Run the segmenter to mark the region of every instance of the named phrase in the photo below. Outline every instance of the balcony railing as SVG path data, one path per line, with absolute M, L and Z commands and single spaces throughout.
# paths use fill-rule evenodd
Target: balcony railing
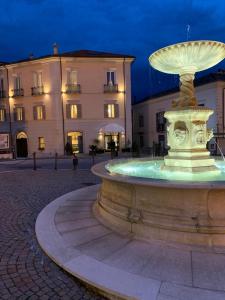
M 20 89 L 12 89 L 13 95 L 12 97 L 17 97 L 24 96 L 24 91 L 21 87 Z
M 81 93 L 81 88 L 80 84 L 66 84 L 66 93 L 68 94 L 77 93 Z
M 33 87 L 31 88 L 31 92 L 32 96 L 43 95 L 44 93 L 44 87 L 42 86 L 36 86 L 38 87 Z
M 104 93 L 118 93 L 118 84 L 112 84 L 114 85 L 109 84 L 105 84 L 104 87 Z
M 0 99 L 7 97 L 6 96 L 6 92 L 4 90 L 0 90 Z

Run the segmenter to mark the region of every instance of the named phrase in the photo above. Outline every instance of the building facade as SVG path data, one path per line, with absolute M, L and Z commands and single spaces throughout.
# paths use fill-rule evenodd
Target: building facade
M 77 51 L 58 54 L 58 49 L 54 45 L 54 54 L 38 58 L 31 57 L 25 60 L 9 63 L 2 63 L 0 67 L 0 147 L 2 153 L 6 153 L 7 136 L 9 152 L 13 151 L 16 157 L 26 157 L 35 152 L 40 156 L 51 156 L 57 153 L 62 156 L 65 151 L 65 146 L 69 143 L 75 152 L 89 152 L 89 146 L 98 140 L 98 147 L 108 151 L 110 141 L 114 141 L 119 149 L 123 148 L 128 140 L 132 141 L 131 108 L 131 87 L 130 70 L 131 64 L 134 60 L 133 56 L 115 54 L 86 50 Z
M 145 99 L 133 106 L 133 139 L 141 150 L 149 149 L 149 153 L 157 152 L 157 155 L 164 155 L 167 150 L 166 124 L 166 120 L 164 117 L 164 112 L 171 109 L 173 100 L 178 100 L 179 96 L 179 92 L 177 88 Z M 217 73 L 210 74 L 195 81 L 195 87 L 196 97 L 200 106 L 205 106 L 214 110 L 214 114 L 209 119 L 208 124 L 208 128 L 212 128 L 214 133 L 214 137 L 209 143 L 208 147 L 211 152 L 215 154 L 219 154 L 220 150 L 225 154 L 225 105 L 224 101 L 225 95 L 225 72 L 222 70 Z

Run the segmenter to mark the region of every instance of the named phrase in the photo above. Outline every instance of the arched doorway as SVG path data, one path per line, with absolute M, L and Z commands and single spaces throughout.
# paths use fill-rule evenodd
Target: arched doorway
M 16 137 L 16 151 L 17 157 L 26 157 L 28 156 L 28 152 L 27 137 L 26 133 L 22 132 L 19 132 Z

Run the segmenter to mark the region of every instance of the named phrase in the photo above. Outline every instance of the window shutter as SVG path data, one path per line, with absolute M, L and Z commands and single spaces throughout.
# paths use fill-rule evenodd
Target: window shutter
M 77 71 L 72 71 L 71 74 L 71 83 L 73 84 L 77 84 Z
M 115 83 L 115 72 L 111 72 L 111 79 L 113 86 Z
M 33 116 L 34 120 L 37 120 L 37 108 L 35 105 L 33 108 Z
M 70 84 L 71 82 L 71 76 L 70 75 L 71 73 L 68 69 L 67 74 L 67 84 Z
M 115 104 L 114 106 L 115 110 L 115 118 L 119 118 L 119 104 Z
M 71 105 L 70 104 L 66 104 L 66 117 L 67 119 L 71 119 Z
M 25 121 L 25 109 L 26 108 L 22 107 L 22 120 Z
M 35 72 L 33 72 L 33 87 L 37 87 L 37 73 Z
M 107 75 L 107 86 L 109 84 L 110 80 L 110 72 L 108 70 Z
M 77 104 L 77 117 L 78 119 L 82 118 L 82 115 L 81 104 Z
M 106 104 L 104 104 L 104 118 L 108 118 L 108 105 Z
M 15 107 L 13 110 L 14 121 L 17 121 L 17 111 Z
M 42 105 L 43 121 L 44 120 L 46 119 L 46 109 L 45 105 Z
M 39 72 L 37 78 L 37 86 L 40 87 L 43 85 L 42 80 L 42 74 L 43 73 Z

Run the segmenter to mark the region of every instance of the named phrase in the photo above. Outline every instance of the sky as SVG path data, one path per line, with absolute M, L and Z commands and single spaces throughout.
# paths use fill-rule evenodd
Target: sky
M 28 57 L 30 53 L 39 56 L 52 53 L 52 45 L 56 42 L 59 46 L 59 52 L 86 49 L 104 51 L 134 55 L 136 59 L 132 67 L 132 92 L 133 98 L 136 102 L 147 96 L 171 87 L 177 84 L 177 77 L 173 75 L 165 75 L 152 69 L 148 62 L 148 58 L 151 53 L 162 47 L 172 44 L 189 40 L 215 40 L 225 42 L 225 0 L 0 0 L 0 10 L 1 14 L 0 23 L 0 61 L 11 61 Z M 224 67 L 223 62 L 215 68 Z

